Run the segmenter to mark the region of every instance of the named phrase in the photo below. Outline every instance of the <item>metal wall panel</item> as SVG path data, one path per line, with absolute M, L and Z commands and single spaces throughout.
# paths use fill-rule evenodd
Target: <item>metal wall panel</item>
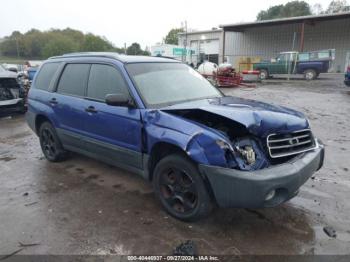
M 289 25 L 278 25 L 261 27 L 248 29 L 244 32 L 226 32 L 225 43 L 225 55 L 228 59 L 228 62 L 235 64 L 240 57 L 245 56 L 260 56 L 264 59 L 269 59 L 277 56 L 278 52 L 288 51 L 292 50 L 294 32 L 296 32 L 296 38 L 294 50 L 298 50 L 300 45 L 300 38 L 301 24 L 293 24 Z M 305 26 L 305 32 L 304 51 L 309 51 L 325 49 L 336 49 L 336 58 L 334 64 L 336 71 L 344 71 L 347 62 L 346 60 L 347 52 L 350 52 L 350 19 L 335 20 L 320 22 L 312 25 L 307 23 Z M 220 54 L 223 52 L 221 48 Z

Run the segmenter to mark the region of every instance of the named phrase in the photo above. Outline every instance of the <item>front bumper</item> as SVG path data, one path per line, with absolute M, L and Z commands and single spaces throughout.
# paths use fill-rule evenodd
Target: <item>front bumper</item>
M 296 195 L 300 187 L 318 170 L 322 167 L 324 159 L 324 146 L 320 144 L 313 150 L 302 154 L 289 162 L 283 164 L 260 170 L 252 171 L 243 171 L 215 166 L 199 165 L 199 169 L 202 174 L 210 184 L 213 193 L 219 207 L 233 207 L 250 208 L 271 207 L 276 206 L 290 199 Z M 266 200 L 267 195 L 274 189 L 276 194 L 270 199 Z
M 13 100 L 9 100 L 1 101 L 0 106 L 0 116 L 7 116 L 18 113 L 23 113 L 27 110 L 26 109 L 23 99 L 11 99 Z

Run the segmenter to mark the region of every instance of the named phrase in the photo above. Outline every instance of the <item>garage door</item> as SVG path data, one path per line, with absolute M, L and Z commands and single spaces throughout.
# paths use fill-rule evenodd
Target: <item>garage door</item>
M 218 54 L 219 54 L 219 39 L 209 39 L 207 40 L 201 40 L 200 43 L 200 53 L 203 53 L 207 55 Z

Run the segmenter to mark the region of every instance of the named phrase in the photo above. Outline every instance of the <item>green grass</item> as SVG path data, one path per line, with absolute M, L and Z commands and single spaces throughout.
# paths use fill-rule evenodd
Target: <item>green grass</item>
M 40 60 L 42 59 L 32 58 L 22 58 L 12 57 L 0 56 L 0 64 L 6 63 L 11 64 L 25 64 L 23 63 L 29 60 Z

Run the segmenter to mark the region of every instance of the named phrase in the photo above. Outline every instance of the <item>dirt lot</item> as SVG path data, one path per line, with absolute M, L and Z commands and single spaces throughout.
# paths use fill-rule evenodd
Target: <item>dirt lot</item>
M 202 221 L 190 224 L 177 221 L 166 214 L 154 197 L 151 186 L 140 177 L 81 156 L 75 155 L 66 162 L 54 164 L 45 160 L 40 150 L 37 137 L 30 131 L 22 117 L 0 119 L 0 254 L 7 254 L 18 250 L 20 243 L 37 245 L 24 248 L 19 254 L 171 254 L 174 247 L 186 240 L 193 240 L 202 254 L 350 254 L 350 120 L 350 89 L 343 87 L 341 75 L 327 75 L 318 80 L 311 82 L 295 79 L 287 82 L 281 79 L 268 80 L 255 88 L 223 89 L 228 94 L 280 104 L 297 109 L 305 113 L 311 122 L 314 133 L 326 144 L 326 158 L 324 167 L 302 187 L 300 194 L 289 202 L 277 208 L 256 210 L 234 209 L 217 210 L 211 217 Z M 336 230 L 337 238 L 331 238 L 323 232 L 323 226 L 331 226 Z

